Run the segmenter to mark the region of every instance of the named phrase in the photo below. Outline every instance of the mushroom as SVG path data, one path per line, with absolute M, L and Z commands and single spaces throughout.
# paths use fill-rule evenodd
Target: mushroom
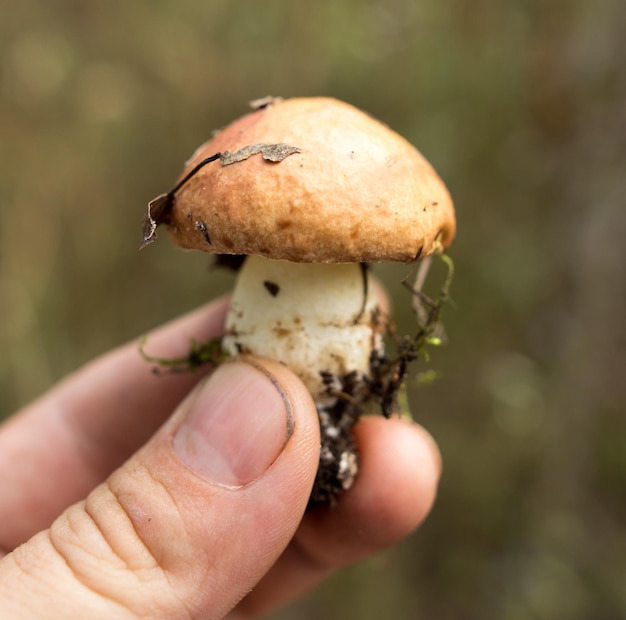
M 350 105 L 331 98 L 261 99 L 254 110 L 221 130 L 191 156 L 175 189 L 151 202 L 144 227 L 144 244 L 153 241 L 157 225 L 164 223 L 178 246 L 220 255 L 245 255 L 233 294 L 222 346 L 231 355 L 250 354 L 270 357 L 286 364 L 306 383 L 320 415 L 322 441 L 320 467 L 311 498 L 312 503 L 330 503 L 352 485 L 359 466 L 351 429 L 368 402 L 381 399 L 380 389 L 374 389 L 383 355 L 384 318 L 366 264 L 387 261 L 410 263 L 444 251 L 455 235 L 454 208 L 447 189 L 429 163 L 410 143 L 383 124 Z

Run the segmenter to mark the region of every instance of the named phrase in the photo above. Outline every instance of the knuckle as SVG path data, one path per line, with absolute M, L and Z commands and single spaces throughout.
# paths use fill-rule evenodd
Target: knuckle
M 133 469 L 114 474 L 90 494 L 86 500 L 69 508 L 51 527 L 49 536 L 51 545 L 67 566 L 78 583 L 100 599 L 116 604 L 131 613 L 131 617 L 188 617 L 185 607 L 185 598 L 178 595 L 171 573 L 164 564 L 168 559 L 163 547 L 164 536 L 158 519 L 153 519 L 153 508 L 158 503 L 160 513 L 164 505 L 169 506 L 169 512 L 175 514 L 178 510 L 166 487 L 154 479 L 148 469 L 136 464 Z

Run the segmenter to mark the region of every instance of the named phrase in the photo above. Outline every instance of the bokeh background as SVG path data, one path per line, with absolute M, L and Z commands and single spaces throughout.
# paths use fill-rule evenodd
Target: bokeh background
M 0 0 L 0 411 L 7 415 L 87 360 L 230 287 L 232 277 L 210 270 L 208 258 L 174 249 L 166 238 L 139 253 L 140 223 L 147 201 L 170 187 L 186 158 L 213 131 L 246 111 L 246 101 L 265 95 L 331 95 L 350 101 L 388 123 L 420 148 L 447 182 L 458 208 L 459 236 L 450 253 L 457 267 L 452 304 L 445 313 L 449 344 L 434 355 L 431 366 L 442 374 L 432 386 L 410 390 L 413 413 L 438 439 L 446 462 L 437 506 L 423 528 L 400 546 L 340 575 L 305 600 L 278 613 L 275 618 L 323 618 L 608 620 L 626 617 L 626 381 L 625 365 L 626 251 L 626 4 L 621 0 L 509 0 L 500 2 L 453 0 L 342 0 L 238 2 L 162 1 Z M 411 270 L 404 266 L 378 269 L 392 291 L 401 331 L 413 325 L 406 291 L 398 284 Z

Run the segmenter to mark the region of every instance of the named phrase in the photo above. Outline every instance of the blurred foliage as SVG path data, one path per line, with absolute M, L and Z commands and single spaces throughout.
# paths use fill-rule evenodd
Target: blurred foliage
M 626 618 L 626 392 L 624 379 L 626 268 L 626 4 L 619 0 L 507 0 L 503 1 L 319 0 L 315 2 L 82 1 L 0 0 L 0 411 L 11 412 L 88 359 L 229 288 L 231 278 L 210 271 L 205 257 L 176 250 L 165 239 L 139 254 L 140 222 L 147 201 L 170 187 L 186 158 L 213 130 L 245 112 L 247 100 L 266 95 L 332 95 L 351 102 L 385 121 L 416 144 L 447 181 L 458 208 L 459 234 L 451 253 L 457 267 L 452 305 L 445 314 L 450 344 L 435 354 L 431 365 L 443 375 L 432 386 L 411 391 L 413 413 L 438 439 L 445 459 L 444 474 L 436 509 L 419 532 L 397 548 L 340 575 L 304 601 L 278 614 L 277 618 L 568 619 Z M 399 284 L 409 267 L 382 266 L 378 273 L 389 283 L 401 329 L 409 331 L 413 320 L 407 291 Z

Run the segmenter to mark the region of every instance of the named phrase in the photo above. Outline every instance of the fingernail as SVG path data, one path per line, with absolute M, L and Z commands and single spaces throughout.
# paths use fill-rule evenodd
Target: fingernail
M 235 487 L 246 485 L 262 476 L 280 454 L 293 431 L 293 414 L 288 398 L 274 377 L 261 367 L 245 362 L 238 361 L 224 364 L 217 369 L 189 400 L 183 421 L 175 433 L 173 441 L 175 451 L 186 464 L 199 475 L 218 484 Z

